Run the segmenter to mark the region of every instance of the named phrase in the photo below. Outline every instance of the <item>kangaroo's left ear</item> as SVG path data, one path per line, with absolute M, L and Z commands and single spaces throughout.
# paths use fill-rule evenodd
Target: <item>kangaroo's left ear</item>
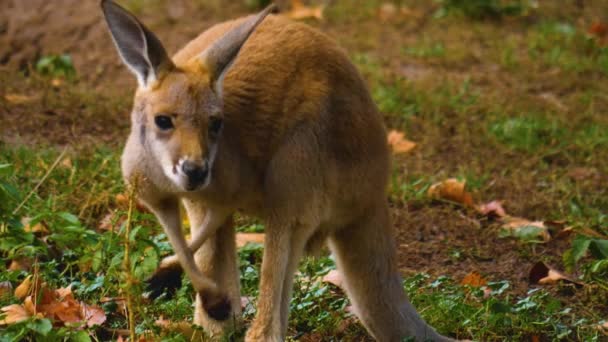
M 153 81 L 158 79 L 161 71 L 172 68 L 173 64 L 159 39 L 130 13 L 126 10 L 110 0 L 101 0 L 101 6 L 112 37 L 116 47 L 123 61 L 136 76 L 141 87 L 147 87 Z
M 198 56 L 199 61 L 210 72 L 210 84 L 213 90 L 221 97 L 223 79 L 242 46 L 246 41 L 255 29 L 264 19 L 268 14 L 276 10 L 276 5 L 272 4 L 259 13 L 249 18 L 235 28 L 229 31 Z

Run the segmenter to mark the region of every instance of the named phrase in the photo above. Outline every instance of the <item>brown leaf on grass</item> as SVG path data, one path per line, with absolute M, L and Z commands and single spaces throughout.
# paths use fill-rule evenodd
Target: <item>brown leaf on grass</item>
M 608 335 L 608 321 L 606 321 L 602 324 L 598 324 L 597 327 L 597 329 L 601 332 L 606 335 Z
M 595 22 L 589 27 L 588 32 L 597 42 L 600 46 L 607 46 L 608 44 L 608 24 L 600 22 Z
M 595 22 L 590 26 L 588 30 L 589 34 L 599 37 L 603 37 L 608 35 L 608 24 L 607 24 L 600 22 Z
M 473 271 L 469 273 L 461 280 L 461 285 L 468 285 L 474 287 L 479 287 L 487 285 L 487 280 L 482 277 L 478 272 L 474 271 Z
M 398 6 L 390 2 L 386 2 L 381 4 L 378 10 L 377 14 L 380 21 L 384 22 L 389 21 L 395 19 L 417 19 L 425 15 L 423 12 L 415 10 L 404 5 Z
M 249 305 L 253 303 L 253 297 L 247 296 L 241 296 L 240 300 L 241 308 L 244 309 Z
M 17 304 L 13 304 L 1 308 L 2 314 L 6 316 L 0 320 L 0 325 L 6 325 L 20 322 L 29 318 L 30 316 L 27 311 L 22 305 Z
M 572 179 L 578 181 L 580 181 L 592 178 L 598 178 L 599 176 L 599 172 L 596 168 L 576 167 L 572 169 L 566 174 Z
M 388 2 L 386 2 L 381 4 L 378 10 L 378 16 L 381 21 L 387 21 L 393 19 L 398 13 L 398 9 L 396 5 L 392 3 Z
M 450 178 L 438 183 L 433 184 L 429 189 L 427 193 L 429 197 L 436 199 L 440 199 L 447 200 L 465 205 L 466 206 L 473 206 L 473 202 L 472 195 L 465 190 L 465 182 L 460 181 L 454 178 Z
M 258 243 L 263 244 L 265 239 L 265 234 L 263 233 L 237 233 L 236 236 L 236 242 L 237 248 L 240 248 L 244 246 L 248 243 Z
M 5 100 L 10 103 L 16 105 L 18 105 L 32 102 L 38 99 L 36 96 L 33 96 L 22 94 L 9 93 L 4 95 Z
M 310 6 L 310 7 L 303 4 L 301 0 L 291 0 L 291 10 L 285 13 L 286 16 L 292 19 L 297 20 L 305 19 L 310 18 L 314 18 L 319 20 L 323 20 L 323 12 L 326 5 Z
M 31 268 L 33 263 L 33 259 L 27 258 L 19 258 L 12 260 L 10 265 L 8 269 L 12 271 L 29 271 Z
M 91 327 L 95 325 L 100 325 L 104 323 L 106 319 L 105 313 L 103 309 L 97 306 L 87 305 L 85 302 L 81 303 L 82 312 L 82 316 L 88 327 Z
M 3 281 L 1 282 L 0 283 L 0 300 L 4 300 L 8 299 L 13 291 L 13 289 L 12 285 L 10 281 Z
M 30 289 L 32 285 L 33 281 L 32 280 L 33 276 L 32 275 L 28 275 L 16 289 L 15 288 L 14 296 L 19 299 L 23 299 L 30 293 Z
M 338 287 L 339 288 L 343 289 L 344 281 L 342 274 L 342 273 L 337 270 L 332 270 L 322 278 L 323 282 L 332 284 Z
M 540 98 L 546 102 L 551 105 L 556 109 L 560 111 L 565 112 L 569 109 L 568 108 L 555 94 L 548 92 L 544 92 L 539 95 Z
M 477 210 L 481 215 L 495 217 L 503 217 L 507 216 L 506 212 L 503 207 L 502 205 L 502 201 L 495 200 L 488 203 L 477 205 Z
M 32 299 L 32 296 L 30 295 L 25 298 L 23 305 L 29 315 L 33 315 L 37 314 L 37 310 L 35 305 Z
M 391 148 L 393 153 L 396 154 L 406 153 L 412 150 L 417 144 L 406 139 L 404 133 L 394 130 L 392 130 L 388 133 L 387 138 L 388 144 Z
M 45 223 L 43 222 L 42 221 L 34 224 L 31 223 L 31 218 L 27 217 L 23 217 L 21 220 L 21 223 L 24 227 L 24 231 L 29 233 L 33 233 L 40 236 L 41 235 L 48 235 L 50 232 L 47 227 Z
M 71 158 L 66 156 L 66 158 L 65 156 L 61 162 L 60 162 L 59 166 L 62 168 L 70 170 L 73 169 L 73 164 Z
M 583 286 L 584 284 L 576 280 L 572 277 L 567 275 L 548 266 L 544 262 L 540 261 L 534 265 L 530 271 L 529 276 L 529 282 L 532 284 L 536 284 L 545 285 L 554 284 L 560 281 L 570 282 L 578 286 Z
M 81 308 L 78 302 L 72 298 L 70 299 L 65 299 L 61 301 L 54 301 L 48 304 L 42 305 L 40 306 L 41 312 L 45 313 L 45 316 L 61 322 L 70 324 L 75 323 L 81 322 L 83 320 L 81 316 Z
M 524 240 L 533 240 L 538 239 L 543 242 L 547 242 L 551 240 L 551 236 L 548 227 L 541 221 L 531 221 L 524 218 L 507 216 L 500 219 L 503 223 L 502 228 L 508 235 L 520 238 Z

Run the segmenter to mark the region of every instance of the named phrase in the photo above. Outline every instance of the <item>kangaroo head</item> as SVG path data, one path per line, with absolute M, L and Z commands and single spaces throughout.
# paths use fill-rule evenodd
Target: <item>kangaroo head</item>
M 138 81 L 138 88 L 135 96 L 132 117 L 132 132 L 138 134 L 145 151 L 156 163 L 179 190 L 192 191 L 206 187 L 211 182 L 211 172 L 223 126 L 223 112 L 222 87 L 223 79 L 240 49 L 252 32 L 275 7 L 270 6 L 227 33 L 186 65 L 178 67 L 172 62 L 158 38 L 130 13 L 110 0 L 103 0 L 101 4 L 111 35 L 121 58 L 126 65 L 135 75 Z

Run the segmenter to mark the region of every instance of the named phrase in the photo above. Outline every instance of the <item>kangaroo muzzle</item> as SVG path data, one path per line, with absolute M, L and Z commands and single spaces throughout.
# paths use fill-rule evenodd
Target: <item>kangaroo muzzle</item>
M 209 175 L 209 169 L 207 161 L 199 161 L 183 160 L 178 168 L 178 172 L 182 174 L 183 177 L 185 177 L 185 182 L 184 186 L 187 191 L 191 191 L 195 190 L 199 188 L 204 184 L 205 184 Z

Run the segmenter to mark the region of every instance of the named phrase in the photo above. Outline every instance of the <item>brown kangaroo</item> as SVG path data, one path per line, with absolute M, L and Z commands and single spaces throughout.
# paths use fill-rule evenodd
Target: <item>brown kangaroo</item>
M 310 27 L 272 15 L 270 7 L 256 15 L 219 24 L 202 33 L 170 59 L 158 38 L 131 14 L 111 1 L 102 1 L 101 5 L 114 42 L 122 59 L 139 80 L 132 113 L 132 129 L 122 156 L 122 171 L 127 184 L 136 183 L 137 195 L 156 215 L 168 236 L 177 256 L 164 261 L 163 266 L 179 260 L 197 292 L 195 319 L 211 336 L 219 336 L 229 328 L 228 317 L 240 317 L 240 293 L 232 217 L 237 210 L 264 220 L 266 233 L 257 314 L 246 335 L 246 341 L 284 341 L 294 273 L 303 254 L 326 240 L 345 279 L 345 288 L 359 318 L 372 336 L 381 341 L 399 341 L 408 336 L 421 340 L 451 340 L 440 335 L 419 316 L 404 293 L 396 261 L 396 248 L 389 217 L 386 196 L 390 159 L 383 122 L 362 77 L 334 41 Z M 192 226 L 192 240 L 189 246 L 182 233 L 179 206 L 180 200 L 185 207 Z

